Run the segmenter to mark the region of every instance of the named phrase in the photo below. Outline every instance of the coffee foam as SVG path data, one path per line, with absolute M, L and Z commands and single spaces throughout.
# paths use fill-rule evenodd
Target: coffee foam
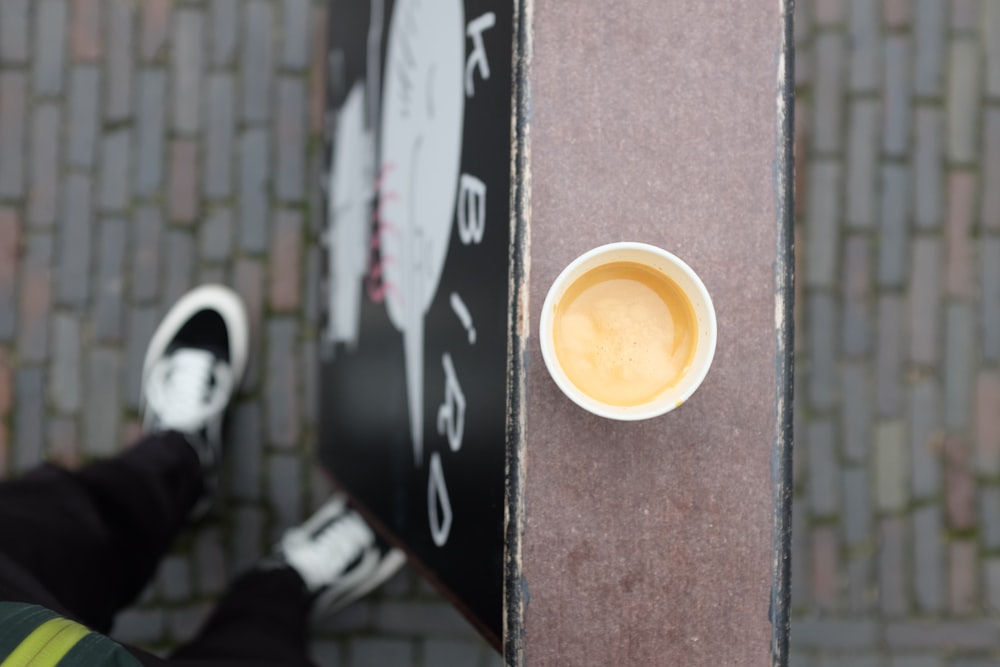
M 591 398 L 616 406 L 638 405 L 649 401 L 678 382 L 693 360 L 696 344 L 697 323 L 692 304 L 672 280 L 654 269 L 632 262 L 614 262 L 591 270 L 579 277 L 567 290 L 555 308 L 553 333 L 556 353 L 568 379 Z

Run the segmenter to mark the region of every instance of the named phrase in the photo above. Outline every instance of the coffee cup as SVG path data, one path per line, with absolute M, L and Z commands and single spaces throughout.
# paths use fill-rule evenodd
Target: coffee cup
M 645 243 L 619 242 L 593 248 L 570 263 L 552 283 L 541 310 L 540 342 L 544 363 L 560 390 L 579 406 L 596 415 L 617 420 L 642 420 L 662 415 L 682 405 L 702 383 L 713 361 L 718 328 L 711 298 L 703 282 L 687 264 L 666 250 Z

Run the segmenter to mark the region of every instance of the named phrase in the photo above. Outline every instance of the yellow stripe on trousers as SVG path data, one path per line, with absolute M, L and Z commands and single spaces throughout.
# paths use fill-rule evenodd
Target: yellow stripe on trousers
M 43 623 L 24 639 L 12 653 L 1 663 L 0 667 L 55 667 L 72 648 L 91 632 L 84 626 L 64 618 L 56 618 Z

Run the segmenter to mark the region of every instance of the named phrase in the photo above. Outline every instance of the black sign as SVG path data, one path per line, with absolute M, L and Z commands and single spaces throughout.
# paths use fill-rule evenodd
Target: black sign
M 501 634 L 510 226 L 512 4 L 479 0 L 332 2 L 329 33 L 326 205 L 322 349 L 320 461 L 381 530 L 407 550 L 412 559 L 497 645 Z

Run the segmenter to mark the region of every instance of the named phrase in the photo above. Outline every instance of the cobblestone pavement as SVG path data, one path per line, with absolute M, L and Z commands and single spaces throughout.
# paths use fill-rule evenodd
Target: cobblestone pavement
M 793 589 L 793 665 L 976 667 L 1000 662 L 1000 386 L 1000 3 L 992 0 L 810 0 L 797 2 L 797 130 L 798 308 Z
M 0 0 L 0 476 L 16 475 L 46 458 L 72 466 L 114 453 L 136 436 L 140 365 L 147 339 L 166 308 L 189 287 L 207 280 L 234 284 L 249 304 L 254 332 L 252 362 L 234 414 L 223 517 L 184 537 L 138 605 L 120 617 L 114 635 L 160 651 L 192 635 L 231 575 L 265 553 L 283 528 L 304 518 L 330 491 L 314 464 L 316 379 L 318 179 L 322 122 L 323 40 L 327 3 L 315 0 Z M 321 665 L 361 667 L 371 665 L 489 666 L 501 662 L 456 612 L 408 569 L 370 599 L 346 611 L 319 632 L 313 648 Z

